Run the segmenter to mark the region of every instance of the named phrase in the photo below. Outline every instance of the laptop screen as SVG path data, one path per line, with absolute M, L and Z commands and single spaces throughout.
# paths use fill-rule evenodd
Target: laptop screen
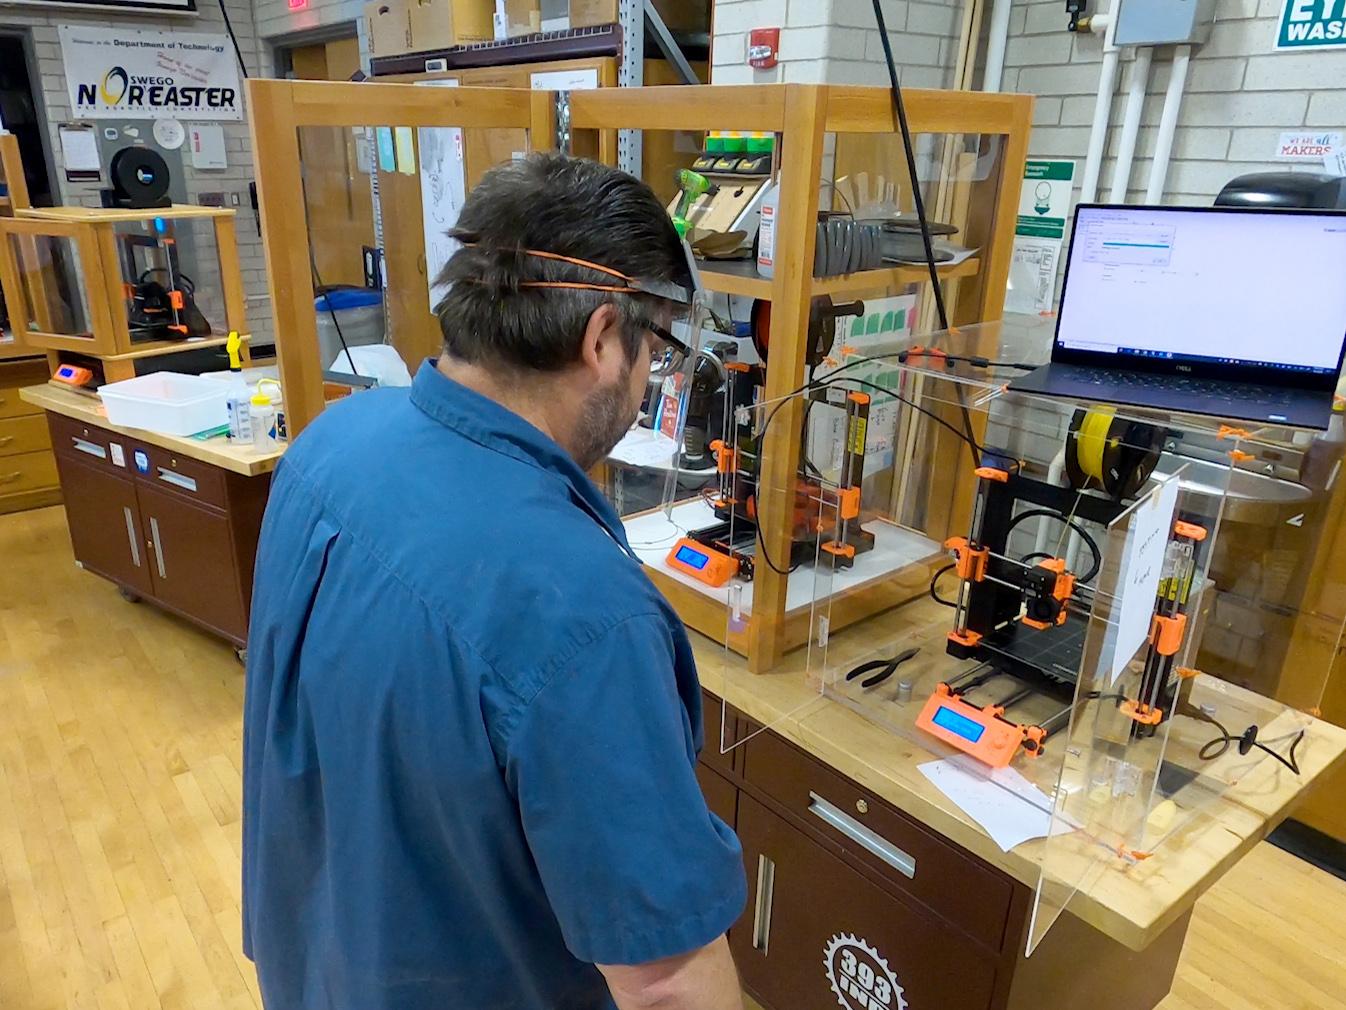
M 1252 368 L 1269 381 L 1296 384 L 1337 375 L 1346 341 L 1346 215 L 1233 208 L 1168 208 L 1082 205 L 1078 207 L 1061 300 L 1053 359 L 1098 364 L 1102 355 L 1114 356 L 1111 366 L 1249 377 L 1245 369 Z

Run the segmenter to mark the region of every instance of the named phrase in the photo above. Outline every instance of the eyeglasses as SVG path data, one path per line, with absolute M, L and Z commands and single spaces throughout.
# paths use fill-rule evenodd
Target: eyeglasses
M 680 371 L 691 352 L 691 348 L 668 329 L 648 319 L 642 319 L 638 325 L 652 334 L 660 342 L 650 351 L 650 366 L 652 375 L 667 376 Z

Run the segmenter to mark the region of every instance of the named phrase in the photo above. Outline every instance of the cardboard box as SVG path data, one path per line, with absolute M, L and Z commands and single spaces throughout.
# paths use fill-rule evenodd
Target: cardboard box
M 505 0 L 505 6 L 509 35 L 515 37 L 538 33 L 541 29 L 541 9 L 540 0 Z
M 416 53 L 493 40 L 494 0 L 405 0 L 409 8 L 412 42 Z
M 570 0 L 570 25 L 571 29 L 616 23 L 618 19 L 618 0 Z
M 364 5 L 363 14 L 366 25 L 370 57 L 379 58 L 404 54 L 413 51 L 412 39 L 408 0 L 375 0 Z

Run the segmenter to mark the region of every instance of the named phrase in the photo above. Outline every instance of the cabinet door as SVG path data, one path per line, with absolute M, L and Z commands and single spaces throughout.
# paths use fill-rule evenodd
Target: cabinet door
M 122 584 L 142 595 L 150 595 L 149 561 L 140 522 L 134 486 L 130 481 L 58 453 L 56 457 L 64 497 L 68 524 L 75 558 L 87 569 Z
M 156 599 L 239 643 L 246 639 L 246 623 L 232 545 L 229 521 L 225 516 L 190 503 L 177 494 L 140 483 L 138 493 L 147 542 L 149 563 Z
M 770 1010 L 796 1010 L 841 1006 L 849 1010 L 984 1010 L 991 1005 L 996 967 L 993 956 L 945 924 L 892 895 L 743 792 L 739 795 L 738 829 L 743 846 L 750 890 L 748 915 L 731 931 L 730 942 L 745 985 Z M 959 880 L 948 880 L 947 887 L 959 888 Z

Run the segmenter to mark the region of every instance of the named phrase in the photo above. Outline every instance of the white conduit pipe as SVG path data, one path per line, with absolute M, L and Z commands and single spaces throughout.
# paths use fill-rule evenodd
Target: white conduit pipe
M 1012 4 L 1012 0 L 994 0 L 990 22 L 986 60 L 983 82 L 983 92 L 1001 92 L 1006 52 L 1009 33 L 1009 23 Z
M 1102 64 L 1097 98 L 1088 146 L 1081 190 L 1081 202 L 1093 202 L 1096 198 L 1103 157 L 1111 115 L 1111 107 L 1116 88 L 1119 59 L 1119 51 L 1113 43 L 1115 19 L 1110 12 L 1096 14 L 1091 18 L 1090 27 L 1094 32 L 1103 27 L 1105 32 Z
M 1154 159 L 1151 170 L 1145 203 L 1157 205 L 1163 198 L 1168 170 L 1187 79 L 1192 51 L 1191 45 L 1180 45 L 1175 50 L 1171 75 L 1161 118 Z
M 1150 47 L 1137 49 L 1128 88 L 1127 98 L 1118 150 L 1118 157 L 1109 194 L 1109 203 L 1125 203 L 1127 198 L 1144 103 L 1148 90 L 1153 52 Z

